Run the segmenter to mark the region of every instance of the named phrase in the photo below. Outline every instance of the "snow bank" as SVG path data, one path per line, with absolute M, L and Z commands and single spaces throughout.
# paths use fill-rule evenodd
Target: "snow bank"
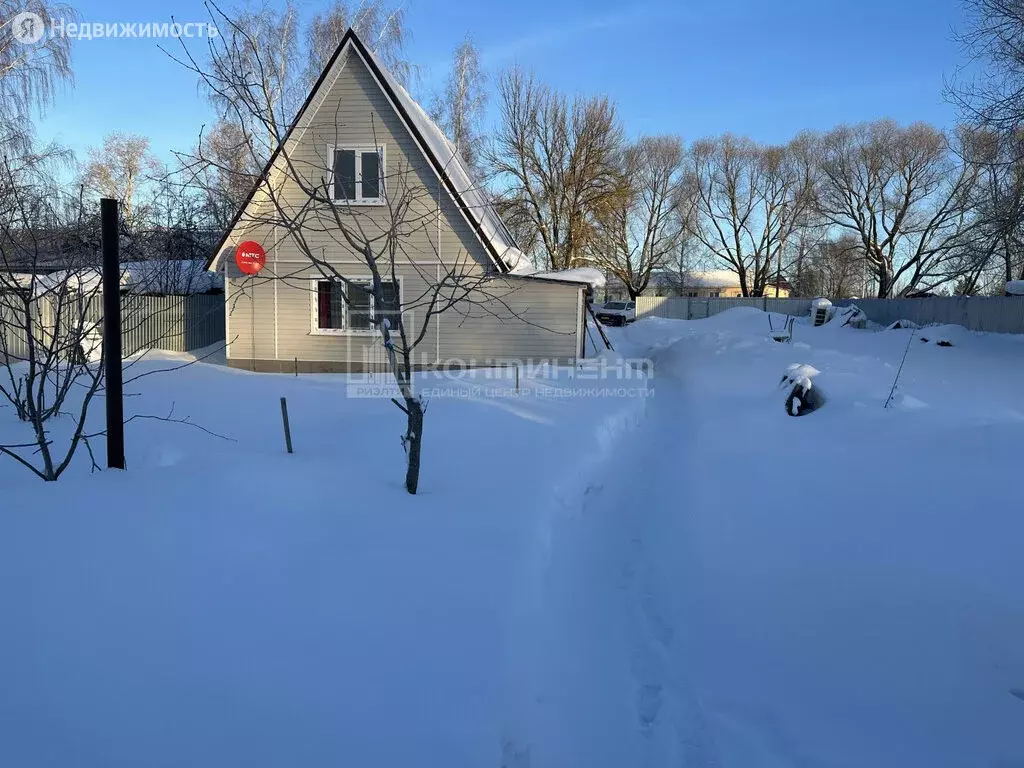
M 1020 280 L 1016 281 L 1007 281 L 1005 288 L 1005 292 L 1009 295 L 1020 296 L 1024 296 L 1024 280 Z

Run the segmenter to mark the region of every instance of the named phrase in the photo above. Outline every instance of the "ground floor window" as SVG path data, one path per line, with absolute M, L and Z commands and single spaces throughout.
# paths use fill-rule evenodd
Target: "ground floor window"
M 397 282 L 385 282 L 382 287 L 383 299 L 379 306 L 371 294 L 372 282 L 368 280 L 350 280 L 347 286 L 339 280 L 320 280 L 315 283 L 314 332 L 324 333 L 353 332 L 370 332 L 376 330 L 376 320 L 385 317 L 389 319 L 392 328 L 397 328 L 401 305 L 400 286 Z

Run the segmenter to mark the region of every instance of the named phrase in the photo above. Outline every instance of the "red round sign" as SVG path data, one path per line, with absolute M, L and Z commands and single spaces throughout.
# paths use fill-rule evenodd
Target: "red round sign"
M 266 263 L 266 254 L 263 248 L 260 244 L 253 241 L 244 241 L 236 248 L 236 264 L 243 273 L 249 275 L 254 275 L 259 273 L 264 267 Z

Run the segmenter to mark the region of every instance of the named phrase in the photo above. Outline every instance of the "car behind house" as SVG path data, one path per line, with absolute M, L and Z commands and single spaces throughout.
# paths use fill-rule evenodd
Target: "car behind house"
M 596 316 L 599 321 L 606 325 L 623 326 L 636 320 L 636 301 L 610 301 L 596 311 Z

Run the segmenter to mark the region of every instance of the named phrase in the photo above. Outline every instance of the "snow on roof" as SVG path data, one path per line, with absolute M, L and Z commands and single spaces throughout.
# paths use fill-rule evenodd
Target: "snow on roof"
M 542 271 L 529 272 L 524 270 L 518 273 L 526 277 L 544 278 L 586 284 L 591 286 L 595 289 L 600 289 L 606 286 L 606 277 L 601 270 L 591 267 L 580 267 L 564 270 Z
M 1005 291 L 1007 295 L 1024 296 L 1024 280 L 1018 280 L 1014 281 L 1008 281 L 1006 284 Z
M 148 260 L 148 261 L 123 262 L 121 283 L 123 288 L 129 288 L 132 292 L 177 295 L 187 295 L 205 293 L 223 288 L 223 277 L 219 274 L 205 271 L 205 262 L 200 260 Z
M 454 188 L 480 227 L 482 237 L 490 243 L 494 250 L 513 273 L 526 274 L 533 272 L 534 268 L 529 258 L 517 248 L 514 241 L 481 185 L 475 182 L 464 161 L 454 146 L 435 123 L 369 48 L 363 45 L 382 75 L 447 175 Z
M 222 275 L 205 271 L 205 261 L 175 260 L 129 261 L 122 263 L 120 284 L 123 291 L 134 293 L 177 295 L 188 295 L 204 293 L 224 287 Z M 34 281 L 34 293 L 39 296 L 58 290 L 66 283 L 68 288 L 83 293 L 92 293 L 102 289 L 102 272 L 96 268 L 90 267 L 83 269 L 58 271 L 50 274 L 37 276 Z M 33 283 L 30 276 L 19 276 L 22 287 L 29 288 Z
M 712 271 L 695 272 L 687 274 L 683 281 L 684 287 L 703 288 L 739 287 L 740 283 L 738 275 L 734 272 L 727 270 L 710 270 Z

